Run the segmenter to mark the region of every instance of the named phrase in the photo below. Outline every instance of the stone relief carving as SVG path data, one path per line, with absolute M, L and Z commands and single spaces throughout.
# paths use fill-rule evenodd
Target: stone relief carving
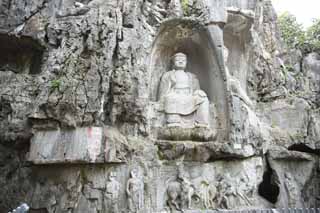
M 167 15 L 166 5 L 162 5 L 165 3 L 163 2 L 155 2 L 145 1 L 143 5 L 142 10 L 143 14 L 148 17 L 147 22 L 151 24 L 152 25 L 161 23 L 165 18 Z
M 252 189 L 261 183 L 265 172 L 271 171 L 267 161 L 269 150 L 275 146 L 282 145 L 286 148 L 298 140 L 309 144 L 309 126 L 317 125 L 319 119 L 315 117 L 314 125 L 308 118 L 295 125 L 298 133 L 305 129 L 308 134 L 295 137 L 273 127 L 273 123 L 265 121 L 269 113 L 259 112 L 272 104 L 276 106 L 270 112 L 282 110 L 281 101 L 293 106 L 291 99 L 260 102 L 255 112 L 248 110 L 241 112 L 243 106 L 237 101 L 251 104 L 246 92 L 246 76 L 239 78 L 243 70 L 262 73 L 253 77 L 252 93 L 260 100 L 260 80 L 268 88 L 272 81 L 282 82 L 282 76 L 273 78 L 273 72 L 277 72 L 277 65 L 273 62 L 274 52 L 278 49 L 277 34 L 272 9 L 268 1 L 248 0 L 190 0 L 186 2 L 206 2 L 210 10 L 210 20 L 204 24 L 205 30 L 192 27 L 186 16 L 176 19 L 181 25 L 170 24 L 159 26 L 166 19 L 170 20 L 169 1 L 177 10 L 176 16 L 182 16 L 181 0 L 162 1 L 152 0 L 137 1 L 123 0 L 115 1 L 93 0 L 102 4 L 95 8 L 90 5 L 91 0 L 83 0 L 72 5 L 74 1 L 66 0 L 58 19 L 51 18 L 59 1 L 37 0 L 32 4 L 24 0 L 16 1 L 2 0 L 8 10 L 1 10 L 1 32 L 10 32 L 14 26 L 19 26 L 12 32 L 22 37 L 30 36 L 46 46 L 45 57 L 39 71 L 46 70 L 43 74 L 21 69 L 23 73 L 42 74 L 38 76 L 17 75 L 21 68 L 1 72 L 0 116 L 1 120 L 1 170 L 3 174 L 0 179 L 3 184 L 0 209 L 14 205 L 21 197 L 25 197 L 34 211 L 41 212 L 119 212 L 129 204 L 130 212 L 163 212 L 166 200 L 171 209 L 196 209 L 188 212 L 199 212 L 203 209 L 242 207 L 247 208 L 258 206 L 265 207 L 269 205 L 259 201 L 258 191 L 252 196 Z M 198 115 L 208 99 L 217 105 L 219 120 L 216 128 L 221 136 L 216 143 L 205 143 L 193 144 L 188 141 L 168 144 L 160 140 L 151 140 L 153 129 L 149 131 L 142 130 L 149 118 L 142 112 L 147 101 L 159 101 L 148 97 L 147 90 L 157 90 L 161 75 L 167 71 L 168 58 L 178 50 L 187 53 L 192 65 L 188 70 L 196 75 L 181 73 L 172 86 L 175 97 L 181 98 L 178 85 L 187 84 L 188 90 L 192 87 L 184 76 L 190 77 L 192 82 L 199 79 L 202 91 L 198 94 L 192 89 L 190 101 L 186 106 L 196 108 L 191 114 L 173 113 L 160 113 L 167 116 L 164 120 L 167 125 L 190 128 L 199 124 Z M 227 70 L 227 76 L 235 101 L 229 105 L 222 103 L 225 96 L 224 87 L 215 86 L 206 88 L 206 85 L 215 85 L 219 81 L 224 85 L 219 70 L 214 65 L 220 65 L 220 56 L 216 52 L 222 41 L 222 26 L 227 25 L 223 14 L 226 1 L 233 5 L 258 4 L 255 9 L 257 13 L 253 30 L 254 40 L 250 43 L 240 37 L 239 44 L 232 39 L 247 28 L 248 20 L 241 19 L 229 25 L 234 35 L 227 44 L 231 53 L 228 61 L 234 61 Z M 313 164 L 309 158 L 319 161 L 317 156 L 308 153 L 305 160 L 296 156 L 274 162 L 279 171 L 271 174 L 271 179 L 289 169 L 292 174 L 279 175 L 279 181 L 290 192 L 289 205 L 294 205 L 300 199 L 310 202 L 301 192 L 313 188 L 313 183 L 299 176 L 307 176 L 304 163 Z M 43 130 L 53 133 L 50 127 L 56 127 L 64 136 L 74 131 L 87 132 L 84 137 L 72 137 L 68 140 L 43 141 L 46 165 L 40 166 L 29 166 L 24 157 L 27 153 L 28 139 L 42 125 Z M 313 104 L 314 88 L 319 89 L 317 70 L 303 70 L 299 59 L 300 76 L 293 76 L 298 81 L 289 87 L 294 91 L 294 85 L 309 86 L 307 75 L 315 76 L 310 89 L 298 91 L 297 97 L 306 99 L 311 108 L 297 107 L 300 112 L 307 111 L 306 117 L 318 116 L 317 103 Z M 128 178 L 129 169 L 138 157 L 147 164 L 144 178 L 137 170 Z M 230 145 L 229 134 L 232 128 L 245 143 L 235 152 Z M 160 47 L 151 53 L 152 40 L 158 38 L 147 31 L 162 32 L 168 36 L 155 45 Z M 187 156 L 183 164 L 187 167 L 176 176 L 176 167 L 171 164 L 183 155 Z M 244 172 L 247 176 L 233 178 L 223 177 L 219 183 L 215 175 L 227 172 L 233 175 Z M 50 165 L 55 159 L 51 153 L 61 153 L 66 159 L 59 165 Z M 155 69 L 147 68 L 145 64 L 151 54 L 155 55 Z M 101 138 L 97 139 L 90 125 L 101 126 Z M 10 52 L 23 56 L 27 55 L 27 66 L 31 60 L 32 51 L 20 54 L 18 49 Z M 56 78 L 62 82 L 63 88 L 54 89 L 50 83 Z M 141 15 L 139 5 L 148 1 L 153 7 L 146 5 L 145 14 Z M 149 86 L 148 75 L 156 76 L 155 86 Z M 107 181 L 105 171 L 113 168 L 118 173 L 111 173 Z M 200 121 L 200 126 L 212 128 L 214 124 Z M 115 133 L 104 131 L 105 125 L 111 125 Z M 168 122 L 168 117 L 179 117 L 179 122 Z M 209 63 L 205 67 L 201 56 L 208 56 Z M 170 177 L 175 178 L 168 186 L 163 183 Z M 38 117 L 29 115 L 39 107 Z M 173 151 L 160 155 L 160 142 L 163 150 Z M 73 146 L 80 149 L 70 150 L 71 156 L 65 151 Z M 292 160 L 296 169 L 292 172 L 289 168 Z M 246 63 L 248 58 L 258 62 L 252 64 Z M 68 130 L 63 127 L 75 126 L 76 130 Z M 3 50 L 2 55 L 6 59 L 9 53 Z M 202 174 L 195 177 L 191 170 Z M 234 67 L 243 64 L 236 73 Z M 265 137 L 258 137 L 265 132 L 270 133 Z M 283 113 L 294 114 L 286 108 Z M 252 152 L 245 149 L 247 145 L 252 148 Z M 29 126 L 29 120 L 37 124 Z M 320 176 L 314 181 L 319 184 Z M 238 16 L 235 9 L 234 20 Z M 13 65 L 19 61 L 13 59 Z M 233 121 L 240 124 L 233 126 Z M 69 156 L 78 157 L 70 160 Z M 316 133 L 320 128 L 314 127 Z M 307 128 L 299 128 L 305 124 Z M 251 144 L 250 140 L 258 142 Z
M 248 177 L 240 177 L 236 184 L 237 188 L 236 187 L 236 192 L 238 196 L 238 199 L 240 199 L 239 203 L 244 202 L 245 205 L 252 205 L 252 201 L 250 199 L 253 193 L 253 189 L 249 183 L 249 181 Z
M 8 213 L 27 213 L 29 211 L 30 207 L 25 203 L 22 204 L 15 209 L 11 212 L 11 211 Z
M 179 165 L 178 171 L 177 180 L 172 181 L 168 180 L 167 195 L 168 196 L 167 203 L 168 207 L 173 211 L 175 210 L 190 209 L 192 208 L 192 202 L 194 197 L 196 197 L 198 201 L 200 198 L 196 193 L 196 189 L 189 177 L 188 173 L 184 170 L 183 165 Z
M 207 96 L 205 92 L 200 89 L 199 81 L 195 75 L 191 73 L 185 71 L 187 63 L 187 56 L 182 53 L 176 53 L 173 57 L 173 70 L 167 72 L 162 76 L 160 84 L 159 97 L 164 106 L 164 111 L 166 115 L 166 125 L 169 127 L 180 127 L 184 128 L 203 127 L 208 128 L 209 126 L 210 115 L 209 110 L 209 101 Z
M 219 207 L 227 209 L 227 208 L 231 208 L 231 207 L 234 202 L 237 195 L 236 194 L 236 190 L 232 182 L 231 178 L 229 174 L 225 174 L 227 175 L 225 177 L 219 176 L 221 177 L 218 177 L 219 184 L 218 185 L 218 192 L 219 190 L 217 202 Z
M 252 188 L 247 182 L 244 177 L 240 177 L 239 179 L 232 178 L 228 173 L 223 176 L 218 176 L 217 179 L 218 183 L 217 188 L 218 192 L 216 198 L 218 207 L 221 208 L 227 209 L 234 208 L 236 207 L 237 203 L 243 203 L 243 202 L 247 205 L 252 205 L 251 201 L 250 200 L 247 195 L 247 194 L 252 193 Z
M 168 207 L 172 210 L 181 210 L 180 207 L 180 199 L 181 189 L 180 182 L 176 181 L 171 181 L 173 182 L 168 183 L 167 192 L 168 200 L 167 198 L 167 203 Z
M 203 208 L 208 209 L 213 209 L 217 208 L 228 209 L 234 208 L 238 205 L 253 205 L 249 197 L 253 192 L 253 187 L 247 182 L 249 181 L 248 177 L 241 175 L 237 178 L 233 178 L 230 174 L 219 175 L 214 178 L 209 180 L 205 177 L 200 175 L 199 177 L 193 177 L 189 173 L 187 169 L 184 169 L 183 165 L 179 165 L 178 169 L 178 173 L 175 180 L 170 179 L 167 181 L 166 198 L 167 196 L 166 204 L 171 211 L 180 211 L 190 209 L 199 209 Z
M 175 141 L 212 142 L 219 138 L 225 138 L 227 133 L 228 123 L 227 90 L 225 86 L 223 73 L 220 70 L 221 65 L 217 56 L 215 45 L 212 38 L 208 36 L 203 22 L 193 18 L 188 17 L 179 19 L 167 19 L 161 23 L 161 30 L 158 34 L 152 47 L 149 67 L 150 71 L 149 78 L 149 101 L 147 114 L 148 122 L 147 126 L 150 130 L 150 136 L 155 139 L 165 140 L 166 142 Z M 176 67 L 177 53 L 182 53 L 185 61 L 183 67 Z
M 295 179 L 290 173 L 286 172 L 284 175 L 284 177 L 285 189 L 287 190 L 288 202 L 288 206 L 290 207 L 295 206 L 298 201 L 299 196 L 300 197 L 295 184 Z
M 179 17 L 183 16 L 183 10 L 182 5 L 180 0 L 172 0 L 169 5 L 170 15 L 173 17 Z
M 205 180 L 201 182 L 200 191 L 199 193 L 202 204 L 205 208 L 210 209 L 215 207 L 215 205 L 214 201 L 217 195 L 217 188 L 214 183 L 209 183 L 209 182 Z
M 77 1 L 74 4 L 74 6 L 65 10 L 57 12 L 56 16 L 59 18 L 71 16 L 77 16 L 86 14 L 90 9 L 90 7 L 89 6 Z
M 239 97 L 248 107 L 252 107 L 252 102 L 248 96 L 247 95 L 246 91 L 242 88 L 239 80 L 230 74 L 227 64 L 227 62 L 229 55 L 229 51 L 227 47 L 225 46 L 223 46 L 224 61 L 226 76 L 230 90 L 232 94 Z
M 107 181 L 106 186 L 105 196 L 107 200 L 107 205 L 110 212 L 114 212 L 115 213 L 119 212 L 118 207 L 119 199 L 119 195 L 120 185 L 118 181 L 116 179 L 117 176 L 115 172 L 111 172 L 109 176 L 109 180 Z
M 144 208 L 144 183 L 141 176 L 140 177 L 139 170 L 137 169 L 133 169 L 130 173 L 130 178 L 127 182 L 126 191 L 128 199 L 128 201 L 129 211 L 133 213 L 138 212 Z
M 191 209 L 192 196 L 195 194 L 195 189 L 188 177 L 186 173 L 182 170 L 180 173 L 181 185 L 181 207 L 184 209 Z

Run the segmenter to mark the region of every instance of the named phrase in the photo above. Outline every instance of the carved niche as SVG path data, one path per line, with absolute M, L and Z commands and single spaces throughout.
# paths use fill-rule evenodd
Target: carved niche
M 228 21 L 225 26 L 223 31 L 224 45 L 223 49 L 225 70 L 229 88 L 230 91 L 233 96 L 237 96 L 243 103 L 249 107 L 252 107 L 253 104 L 248 95 L 246 90 L 247 84 L 247 77 L 250 64 L 249 62 L 250 58 L 250 42 L 252 36 L 250 32 L 254 19 L 254 15 L 253 11 L 249 10 L 245 10 L 238 8 L 230 7 L 232 8 L 227 8 L 228 16 Z
M 154 137 L 161 140 L 176 141 L 195 141 L 206 142 L 224 138 L 227 127 L 227 122 L 228 112 L 227 107 L 226 92 L 223 75 L 218 62 L 218 54 L 214 47 L 214 42 L 208 34 L 207 29 L 198 22 L 187 19 L 174 19 L 163 23 L 161 27 L 158 35 L 154 43 L 150 63 L 151 74 L 150 79 L 150 97 L 151 101 L 149 109 L 150 126 Z
M 250 97 L 250 92 L 249 94 L 247 79 L 249 79 L 250 70 L 252 69 L 253 51 L 254 47 L 252 47 L 252 27 L 255 15 L 253 11 L 234 7 L 226 8 L 228 16 L 228 20 L 223 30 L 223 39 L 224 43 L 223 46 L 224 64 L 228 90 L 231 96 L 230 101 L 233 107 L 230 113 L 230 117 L 232 125 L 230 129 L 230 139 L 235 149 L 241 149 L 243 143 L 249 138 L 250 126 L 255 124 L 249 124 L 250 120 L 255 120 L 249 118 L 256 114 L 252 111 L 254 107 L 254 102 Z

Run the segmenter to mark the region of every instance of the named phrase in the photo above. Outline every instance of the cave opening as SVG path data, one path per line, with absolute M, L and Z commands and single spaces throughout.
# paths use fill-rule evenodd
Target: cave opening
M 267 162 L 267 166 L 266 170 L 263 175 L 263 181 L 259 184 L 258 191 L 259 195 L 261 196 L 270 202 L 274 204 L 278 201 L 278 197 L 280 192 L 279 183 L 278 177 L 277 176 L 273 169 L 271 168 L 268 161 Z
M 38 74 L 40 73 L 44 49 L 38 42 L 31 38 L 23 36 L 19 37 L 9 35 L 5 34 L 0 34 L 0 44 L 1 48 L 0 55 L 0 71 L 11 71 L 15 73 Z
M 291 151 L 295 151 L 307 153 L 320 155 L 320 150 L 313 149 L 306 145 L 301 143 L 297 143 L 299 144 L 294 144 L 288 147 L 288 150 Z

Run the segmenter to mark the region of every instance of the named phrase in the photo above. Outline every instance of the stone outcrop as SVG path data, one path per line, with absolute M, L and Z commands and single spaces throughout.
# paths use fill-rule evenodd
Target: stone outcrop
M 23 203 L 28 203 L 31 212 L 189 212 L 219 209 L 311 208 L 319 206 L 319 184 L 320 122 L 319 105 L 320 57 L 317 52 L 305 56 L 296 50 L 288 50 L 281 41 L 276 22 L 277 18 L 269 0 L 191 0 L 187 1 L 116 0 L 83 0 L 78 2 L 61 0 L 3 0 L 0 5 L 0 212 L 8 212 Z M 187 65 L 172 67 L 172 56 L 179 52 L 187 56 Z M 207 121 L 198 126 L 196 113 L 205 102 Z M 170 82 L 170 92 L 162 93 L 164 98 L 159 98 L 161 81 Z M 171 97 L 180 97 L 176 104 Z M 177 122 L 179 126 L 169 126 Z M 193 109 L 186 113 L 188 107 Z

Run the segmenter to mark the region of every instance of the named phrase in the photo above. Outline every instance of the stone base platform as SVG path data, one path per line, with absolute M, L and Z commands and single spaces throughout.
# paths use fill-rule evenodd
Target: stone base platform
M 183 141 L 177 141 L 159 140 L 154 141 L 158 148 L 158 153 L 162 160 L 175 160 L 183 158 L 184 162 L 185 161 L 210 162 L 222 159 L 240 159 L 250 157 L 256 154 L 257 150 L 253 149 L 252 145 L 245 145 L 237 144 L 237 146 L 231 144 L 226 141 L 211 141 L 205 142 Z
M 196 142 L 205 142 L 212 141 L 216 140 L 216 132 L 208 128 L 204 127 L 187 128 L 175 127 L 167 127 L 165 128 L 159 128 L 158 131 L 158 139 L 164 140 L 179 141 L 184 141 L 188 140 Z

